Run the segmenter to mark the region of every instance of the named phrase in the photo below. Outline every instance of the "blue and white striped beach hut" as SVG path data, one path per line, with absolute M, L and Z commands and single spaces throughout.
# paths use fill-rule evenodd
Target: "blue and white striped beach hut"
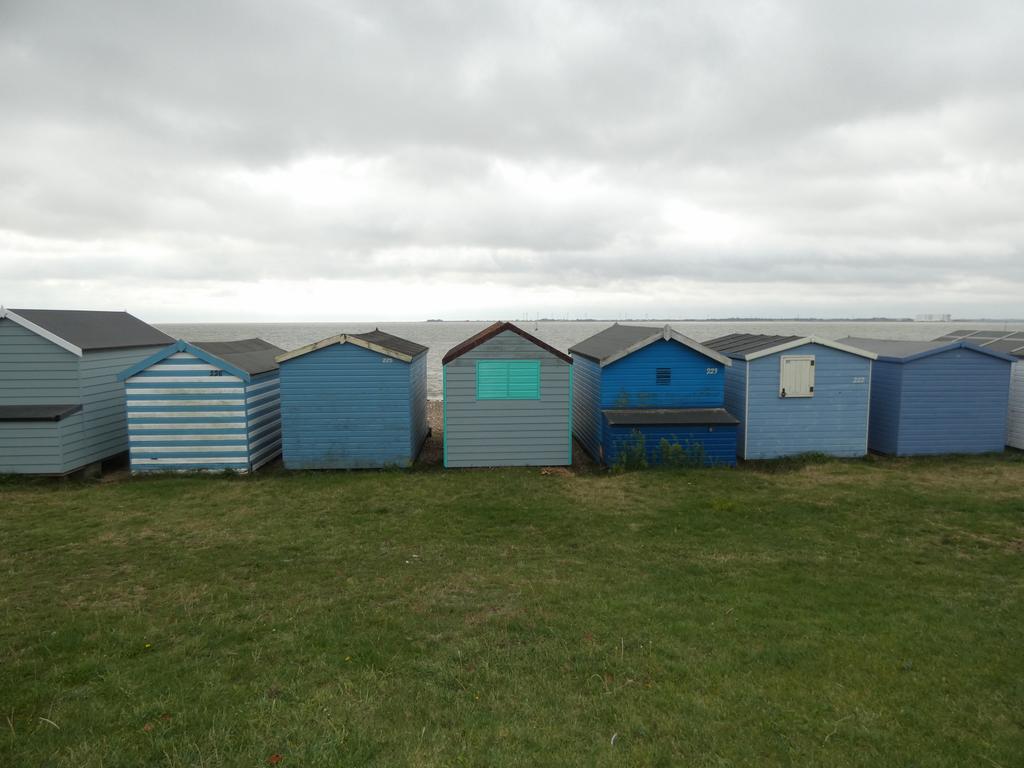
M 259 338 L 224 342 L 188 342 L 181 339 L 121 373 L 119 377 L 125 384 L 131 466 L 132 472 L 205 470 L 251 472 L 280 454 L 280 409 L 278 368 L 275 357 L 285 351 Z

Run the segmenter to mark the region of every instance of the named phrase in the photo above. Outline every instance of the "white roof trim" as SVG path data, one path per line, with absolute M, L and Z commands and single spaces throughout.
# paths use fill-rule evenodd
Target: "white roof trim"
M 7 318 L 19 325 L 58 346 L 80 357 L 83 357 L 83 350 L 79 347 L 47 330 L 36 324 L 31 322 L 12 311 L 6 308 L 0 307 L 0 319 Z
M 279 364 L 288 360 L 305 355 L 318 350 L 338 344 L 350 344 L 405 362 L 411 362 L 413 357 L 347 334 L 338 334 L 333 336 L 285 353 L 276 357 L 275 361 Z
M 649 336 L 635 343 L 623 350 L 600 361 L 599 366 L 605 367 L 659 340 L 673 340 L 726 366 L 732 366 L 731 359 L 676 331 L 666 324 L 662 329 L 656 331 Z
M 780 352 L 810 344 L 815 344 L 874 360 L 879 356 L 875 353 L 828 339 L 812 336 L 780 344 L 774 347 L 749 353 L 741 356 L 743 360 L 750 361 Z

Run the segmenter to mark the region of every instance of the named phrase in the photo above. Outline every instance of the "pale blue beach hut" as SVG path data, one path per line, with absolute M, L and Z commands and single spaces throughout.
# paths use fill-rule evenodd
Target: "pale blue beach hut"
M 128 435 L 123 390 L 116 374 L 174 340 L 170 337 L 126 312 L 14 309 L 0 308 L 0 473 L 63 475 L 97 465 L 128 450 Z
M 858 457 L 867 454 L 871 376 L 875 353 L 819 337 L 810 337 L 733 333 L 705 342 L 707 346 L 730 358 L 733 364 L 725 373 L 725 407 L 740 418 L 738 453 L 745 460 L 768 459 L 810 453 L 818 453 L 841 457 Z
M 901 456 L 954 453 L 981 453 L 1002 451 L 1005 446 L 1011 367 L 1017 359 L 1009 354 L 963 341 L 899 341 L 847 337 L 840 342 L 877 354 L 871 381 L 871 418 L 868 444 L 872 451 Z

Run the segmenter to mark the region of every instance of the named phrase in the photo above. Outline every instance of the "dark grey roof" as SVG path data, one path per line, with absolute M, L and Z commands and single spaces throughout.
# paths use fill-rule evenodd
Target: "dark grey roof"
M 37 404 L 33 405 L 6 405 L 0 406 L 0 422 L 21 421 L 58 421 L 82 410 L 82 404 L 60 404 L 56 405 L 46 404 L 42 405 Z
M 948 346 L 957 342 L 943 341 L 920 341 L 898 340 L 886 340 L 852 337 L 847 337 L 838 341 L 841 343 L 875 353 L 881 357 L 901 358 L 914 356 L 924 352 Z
M 1005 330 L 1000 331 L 960 329 L 946 334 L 939 339 L 939 341 L 965 341 L 1024 359 L 1024 332 Z
M 370 332 L 349 335 L 399 353 L 414 357 L 428 351 L 428 347 L 376 329 Z
M 252 375 L 256 375 L 275 370 L 279 367 L 274 357 L 286 351 L 259 338 L 241 340 L 231 341 L 195 341 L 190 343 L 216 357 Z
M 11 309 L 10 311 L 84 351 L 91 350 L 160 346 L 174 343 L 174 339 L 126 312 L 114 311 L 58 310 Z
M 661 333 L 662 329 L 657 327 L 622 325 L 616 323 L 571 347 L 568 351 L 572 354 L 578 354 L 599 362 L 603 360 L 626 350 L 635 344 L 656 334 Z
M 609 424 L 615 426 L 646 425 L 737 425 L 739 420 L 723 408 L 702 409 L 696 408 L 682 408 L 680 409 L 610 409 L 602 411 Z
M 746 354 L 776 347 L 786 343 L 804 338 L 800 336 L 789 336 L 742 333 L 733 333 L 704 342 L 705 346 L 731 357 L 739 357 Z
M 846 337 L 841 343 L 875 353 L 879 360 L 894 362 L 909 362 L 928 355 L 953 349 L 967 347 L 976 352 L 1013 362 L 1014 358 L 1008 354 L 982 345 L 969 339 L 949 341 L 943 340 L 933 341 L 884 340 L 850 337 Z

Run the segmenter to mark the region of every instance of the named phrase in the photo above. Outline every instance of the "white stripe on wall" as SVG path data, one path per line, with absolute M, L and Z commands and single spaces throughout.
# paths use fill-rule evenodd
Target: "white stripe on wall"
M 133 423 L 130 427 L 134 430 L 185 430 L 214 429 L 218 430 L 233 429 L 245 429 L 246 424 L 243 420 L 237 422 L 199 423 Z
M 176 464 L 243 464 L 247 463 L 247 458 L 243 457 L 236 458 L 230 457 L 195 457 L 193 461 L 187 456 L 173 456 L 175 457 L 148 459 L 132 459 L 132 464 L 137 465 Z
M 153 418 L 171 418 L 175 417 L 188 418 L 237 418 L 245 416 L 245 411 L 238 410 L 236 411 L 165 411 L 143 412 L 134 412 L 128 413 L 129 420 L 139 420 L 144 421 Z M 234 401 L 229 404 L 235 404 Z
M 236 377 L 229 376 L 215 377 L 211 377 L 204 373 L 197 372 L 196 375 L 147 377 L 140 376 L 132 377 L 127 380 L 128 385 L 137 384 L 174 383 L 188 383 L 197 384 L 206 381 L 210 381 L 215 378 L 217 382 L 228 382 L 241 385 L 242 381 Z M 181 372 L 188 373 L 179 369 L 175 372 Z
M 127 400 L 127 407 L 152 406 L 179 406 L 183 407 L 204 406 L 237 406 L 239 403 L 237 399 L 231 399 L 227 400 L 133 400 Z
M 246 440 L 246 435 L 242 434 L 233 435 L 217 434 L 175 434 L 171 435 L 130 435 L 128 440 L 132 443 L 186 441 L 236 441 L 243 445 Z M 232 450 L 237 446 L 233 445 L 223 446 L 223 450 Z
M 230 452 L 234 455 L 236 454 L 244 461 L 247 457 L 247 451 L 245 446 L 224 446 L 185 445 L 181 446 L 140 446 L 132 450 L 137 453 L 141 452 L 145 455 L 160 454 L 164 453 L 171 454 L 181 454 L 213 452 Z
M 258 384 L 252 384 L 247 387 L 247 392 L 252 393 L 265 388 L 279 385 L 279 380 L 275 378 Z
M 242 394 L 245 388 L 237 387 L 216 388 L 206 387 L 157 388 L 141 388 L 128 386 L 128 395 L 169 395 L 171 394 L 206 395 Z

